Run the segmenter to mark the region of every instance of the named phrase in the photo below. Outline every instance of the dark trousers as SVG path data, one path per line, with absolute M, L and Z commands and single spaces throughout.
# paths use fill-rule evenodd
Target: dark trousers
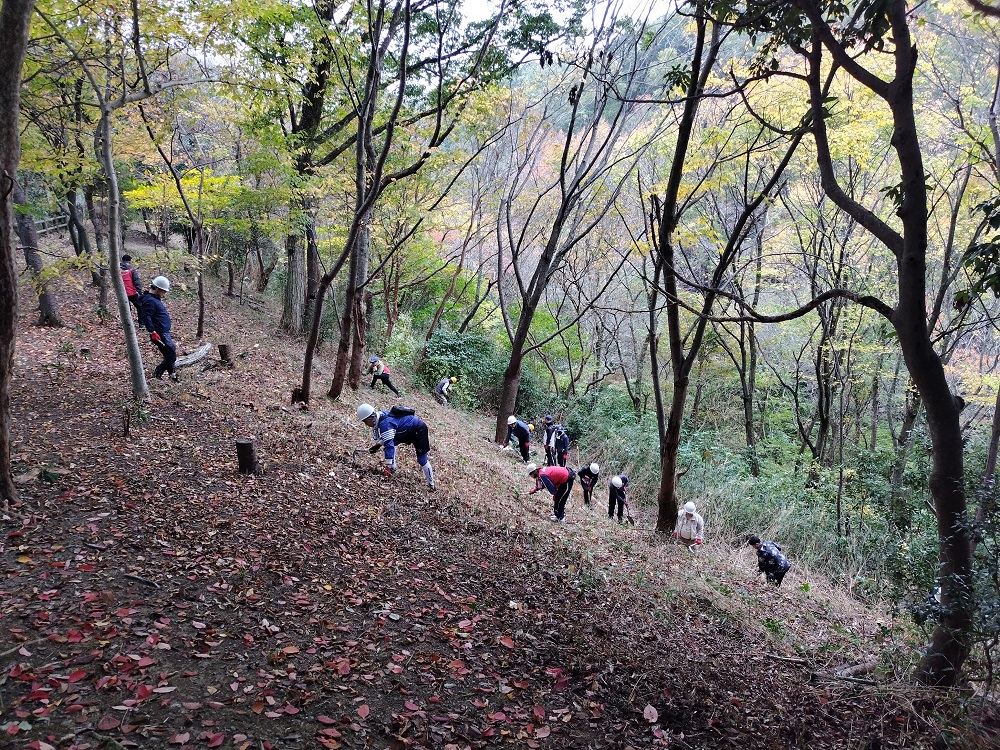
M 400 393 L 391 382 L 389 374 L 385 373 L 373 375 L 371 386 L 373 389 L 378 381 L 383 382 L 396 396 L 400 395 Z
M 788 571 L 787 569 L 776 572 L 765 572 L 766 576 L 768 582 L 772 583 L 777 586 L 780 586 L 784 577 Z
M 566 467 L 567 463 L 567 453 L 559 453 L 557 457 L 557 461 L 558 465 L 562 467 Z
M 136 295 L 129 295 L 128 298 L 129 302 L 134 306 L 138 313 L 140 306 L 140 297 L 137 293 Z
M 154 369 L 154 377 L 161 378 L 164 372 L 171 374 L 175 373 L 175 363 L 177 358 L 176 349 L 173 345 L 162 340 L 153 342 L 161 354 L 163 359 L 159 365 Z
M 583 490 L 584 500 L 585 505 L 590 506 L 592 499 L 593 487 L 593 483 L 581 479 L 581 485 Z
M 565 484 L 558 488 L 553 500 L 554 506 L 553 514 L 560 520 L 564 518 L 566 504 L 572 490 L 574 482 L 574 476 L 571 471 L 570 477 Z
M 518 444 L 521 456 L 524 462 L 528 462 L 529 458 L 529 452 L 530 444 L 527 442 L 519 442 Z
M 546 461 L 546 465 L 551 466 L 556 465 L 554 451 L 551 447 L 547 446 L 545 448 Z
M 609 494 L 608 515 L 609 519 L 614 517 L 616 505 L 617 507 L 617 518 L 619 522 L 623 522 L 624 506 L 624 494 L 619 495 L 613 492 Z

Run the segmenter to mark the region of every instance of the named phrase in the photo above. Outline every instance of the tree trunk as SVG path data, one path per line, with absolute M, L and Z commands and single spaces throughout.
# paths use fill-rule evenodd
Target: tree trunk
M 910 381 L 907 386 L 904 404 L 904 413 L 896 445 L 894 461 L 890 477 L 890 514 L 897 527 L 901 529 L 909 528 L 912 518 L 912 509 L 908 506 L 907 499 L 909 495 L 904 488 L 905 469 L 915 438 L 914 429 L 921 410 L 921 397 Z
M 85 192 L 86 208 L 94 229 L 97 254 L 92 257 L 96 267 L 92 272 L 96 280 L 96 285 L 99 291 L 98 308 L 101 313 L 107 313 L 107 269 L 105 265 L 105 259 L 107 255 L 105 227 L 107 220 L 104 210 L 94 199 L 94 186 L 89 186 Z M 95 144 L 95 150 L 100 150 L 100 144 Z M 99 162 L 102 157 L 98 154 Z
M 285 244 L 287 263 L 287 274 L 282 315 L 280 325 L 284 331 L 294 334 L 301 334 L 304 329 L 304 307 L 306 290 L 305 263 L 302 228 L 294 224 L 290 229 Z M 298 199 L 298 205 L 293 205 L 292 212 L 303 209 L 302 199 Z
M 121 200 L 114 160 L 112 136 L 111 112 L 106 109 L 102 112 L 97 139 L 98 151 L 97 155 L 102 167 L 108 188 L 108 267 L 115 269 L 112 279 L 118 310 L 124 333 L 126 351 L 129 364 L 133 397 L 137 400 L 147 400 L 148 390 L 140 351 L 131 313 L 130 306 L 121 274 L 117 272 L 120 263 L 121 229 Z
M 364 301 L 363 308 L 360 298 L 357 302 L 357 309 L 354 316 L 355 320 L 354 327 L 355 335 L 352 347 L 352 352 L 348 375 L 348 384 L 355 392 L 361 385 L 361 376 L 367 331 L 373 308 L 373 294 L 366 290 L 363 295 Z
M 57 327 L 62 326 L 54 294 L 44 276 L 42 259 L 38 252 L 39 239 L 34 220 L 26 213 L 17 213 L 16 218 L 16 229 L 24 254 L 27 267 L 31 270 L 34 285 L 38 294 L 39 325 Z M 15 205 L 26 205 L 27 199 L 19 183 L 14 181 L 13 198 Z
M 20 157 L 19 125 L 18 121 L 20 106 L 20 80 L 34 4 L 33 0 L 3 0 L 0 6 L 0 48 L 4 51 L 0 58 L 0 309 L 6 311 L 0 317 L 0 499 L 5 510 L 18 498 L 13 480 L 10 434 L 11 415 L 10 397 L 14 360 L 18 311 L 17 277 L 14 264 L 14 220 L 12 195 Z
M 368 216 L 361 218 L 361 227 L 355 245 L 351 251 L 347 286 L 345 292 L 334 376 L 328 394 L 329 398 L 338 398 L 343 391 L 350 362 L 351 343 L 355 338 L 356 314 L 360 309 L 360 301 L 364 291 L 364 284 L 367 278 L 370 237 L 370 231 L 367 226 Z M 364 343 L 362 337 L 361 342 L 362 348 Z
M 197 279 L 198 301 L 198 316 L 197 323 L 196 338 L 200 340 L 204 338 L 205 302 L 204 277 L 204 259 L 205 255 L 204 246 L 205 241 L 204 228 L 199 220 L 197 224 L 193 229 L 195 234 L 196 252 L 198 260 L 198 274 Z

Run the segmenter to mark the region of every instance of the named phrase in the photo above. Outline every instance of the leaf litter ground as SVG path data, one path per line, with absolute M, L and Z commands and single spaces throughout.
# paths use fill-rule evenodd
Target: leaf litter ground
M 481 438 L 492 431 L 490 418 L 445 409 L 414 389 L 403 396 L 430 425 L 438 491 L 425 489 L 410 447 L 402 447 L 400 474 L 386 480 L 354 415 L 355 402 L 376 396 L 365 388 L 338 404 L 324 399 L 327 377 L 320 365 L 314 375 L 316 394 L 308 412 L 286 405 L 301 364 L 301 342 L 269 333 L 275 321 L 222 296 L 208 302 L 211 337 L 234 348 L 235 367 L 188 367 L 179 384 L 151 381 L 152 401 L 125 437 L 128 381 L 120 328 L 96 321 L 85 294 L 62 292 L 67 328 L 34 328 L 25 288 L 13 395 L 15 472 L 22 484 L 22 504 L 11 511 L 0 550 L 0 744 L 29 748 L 445 748 L 942 748 L 959 714 L 954 697 L 914 690 L 897 681 L 850 682 L 829 678 L 832 668 L 877 657 L 887 631 L 860 608 L 848 613 L 813 593 L 752 587 L 750 563 L 706 551 L 694 561 L 683 550 L 659 544 L 645 528 L 620 528 L 573 497 L 566 527 L 548 523 L 549 507 L 526 496 L 522 466 Z M 196 300 L 183 292 L 167 299 L 183 350 L 192 349 Z M 264 472 L 255 478 L 237 475 L 234 438 L 255 436 Z M 991 740 L 985 736 L 965 738 L 968 748 Z M 148 373 L 157 360 L 144 348 Z

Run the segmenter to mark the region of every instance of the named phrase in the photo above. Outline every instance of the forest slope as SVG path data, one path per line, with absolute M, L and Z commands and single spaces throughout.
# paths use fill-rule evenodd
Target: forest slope
M 180 384 L 152 381 L 149 411 L 123 435 L 128 400 L 124 350 L 116 323 L 100 324 L 91 308 L 90 293 L 63 284 L 59 292 L 67 328 L 34 328 L 31 292 L 24 288 L 13 401 L 16 455 L 24 502 L 6 519 L 0 557 L 0 727 L 14 747 L 448 748 L 855 748 L 984 746 L 986 737 L 957 739 L 952 698 L 914 689 L 882 670 L 872 684 L 834 679 L 833 670 L 877 658 L 896 632 L 815 576 L 791 575 L 781 589 L 753 585 L 751 552 L 714 539 L 697 557 L 652 539 L 648 517 L 635 530 L 608 523 L 603 508 L 585 509 L 576 490 L 565 527 L 549 524 L 547 503 L 523 495 L 529 483 L 521 465 L 487 441 L 492 419 L 443 408 L 401 378 L 404 398 L 429 423 L 438 491 L 425 490 L 410 446 L 402 447 L 399 475 L 386 480 L 353 409 L 373 395 L 366 388 L 339 404 L 317 396 L 306 412 L 288 406 L 288 395 L 300 372 L 301 342 L 278 336 L 266 307 L 257 312 L 219 294 L 208 301 L 211 339 L 233 345 L 236 366 L 182 369 Z M 197 300 L 181 291 L 167 298 L 183 350 L 191 349 Z M 234 437 L 255 436 L 264 473 L 244 478 L 236 473 Z

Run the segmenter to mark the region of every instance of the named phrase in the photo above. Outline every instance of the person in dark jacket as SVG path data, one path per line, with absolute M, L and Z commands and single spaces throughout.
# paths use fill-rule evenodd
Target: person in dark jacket
M 623 517 L 627 500 L 628 477 L 624 474 L 613 476 L 609 484 L 609 493 L 608 514 L 609 520 L 614 520 L 615 510 L 617 507 L 617 517 L 618 523 L 624 523 Z
M 573 486 L 575 475 L 572 469 L 556 466 L 539 467 L 532 463 L 527 466 L 528 473 L 536 482 L 536 486 L 528 494 L 533 494 L 543 489 L 548 490 L 553 496 L 553 513 L 549 520 L 565 523 L 565 506 Z
M 544 430 L 543 439 L 543 445 L 545 449 L 546 465 L 552 466 L 557 465 L 555 450 L 555 432 L 556 426 L 552 415 L 546 415 L 543 420 L 543 426 Z
M 430 447 L 427 426 L 409 407 L 394 407 L 388 411 L 379 412 L 371 405 L 364 403 L 357 408 L 357 416 L 363 423 L 372 428 L 372 435 L 375 442 L 368 450 L 373 453 L 382 448 L 385 461 L 384 475 L 389 477 L 397 470 L 396 445 L 413 444 L 418 463 L 422 468 L 427 484 L 431 491 L 435 489 L 433 470 L 429 460 Z
M 557 466 L 566 467 L 568 458 L 570 442 L 567 433 L 561 424 L 556 424 L 554 434 L 554 457 Z
M 596 484 L 599 474 L 599 465 L 596 463 L 592 463 L 577 471 L 577 475 L 583 488 L 584 500 L 585 505 L 589 507 L 591 504 L 593 490 Z
M 140 299 L 142 286 L 140 277 L 138 273 L 133 267 L 131 263 L 132 259 L 130 255 L 122 255 L 120 263 L 120 272 L 128 299 L 138 313 L 140 306 Z
M 527 463 L 529 457 L 530 441 L 530 430 L 528 425 L 522 421 L 517 419 L 514 415 L 510 415 L 507 420 L 508 428 L 507 436 L 503 445 L 506 448 L 512 439 L 516 440 L 522 457 L 523 461 Z
M 437 384 L 434 390 L 434 397 L 437 402 L 442 405 L 448 405 L 448 397 L 451 388 L 457 381 L 457 377 L 447 377 L 440 380 Z
M 139 324 L 150 332 L 150 340 L 164 358 L 154 371 L 154 377 L 161 380 L 165 371 L 172 381 L 178 380 L 175 370 L 176 354 L 176 347 L 171 337 L 171 319 L 162 300 L 170 289 L 169 280 L 163 276 L 157 276 L 152 280 L 148 293 L 143 295 L 139 312 Z
M 401 395 L 399 390 L 392 383 L 390 377 L 390 368 L 376 357 L 374 355 L 370 360 L 369 368 L 367 369 L 366 374 L 371 374 L 373 377 L 369 388 L 374 389 L 377 382 L 381 381 L 387 387 L 397 396 Z
M 748 545 L 752 546 L 757 550 L 758 566 L 759 572 L 765 575 L 768 582 L 780 586 L 783 578 L 790 568 L 791 564 L 783 553 L 780 546 L 774 541 L 762 541 L 759 537 L 752 535 L 747 540 Z

